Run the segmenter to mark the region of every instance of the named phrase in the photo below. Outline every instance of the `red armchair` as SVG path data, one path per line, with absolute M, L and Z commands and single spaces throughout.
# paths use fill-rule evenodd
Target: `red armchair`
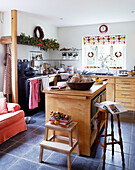
M 21 132 L 27 130 L 27 128 L 24 117 L 25 115 L 23 110 L 20 110 L 20 106 L 18 104 L 12 103 L 8 103 L 6 104 L 7 108 L 7 113 L 2 113 L 2 109 L 1 109 L 0 114 L 0 144 L 7 140 L 8 139 Z M 3 107 L 2 104 L 4 103 L 0 102 L 0 108 L 4 108 Z M 1 97 L 0 99 L 1 101 Z

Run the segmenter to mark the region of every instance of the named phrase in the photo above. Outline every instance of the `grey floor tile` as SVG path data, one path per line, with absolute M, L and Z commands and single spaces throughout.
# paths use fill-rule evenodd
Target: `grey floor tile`
M 6 170 L 13 164 L 18 160 L 18 158 L 13 156 L 6 153 L 0 153 L 0 170 Z
M 120 167 L 107 164 L 105 164 L 105 170 L 124 170 L 124 169 Z M 102 164 L 101 162 L 99 169 L 97 170 L 104 170 L 102 168 Z
M 114 165 L 120 167 L 122 167 L 122 160 L 121 153 L 117 152 L 114 152 L 114 156 L 112 156 L 112 152 L 108 150 L 107 150 L 106 154 L 106 158 L 105 162 L 108 164 Z M 129 164 L 128 166 L 129 156 L 130 155 L 124 154 L 125 162 L 125 168 L 128 168 Z
M 43 166 L 40 166 L 38 170 L 56 170 L 56 168 L 46 165 L 41 165 Z
M 18 142 L 29 144 L 34 145 L 40 144 L 40 143 L 43 139 L 40 135 L 34 134 L 28 134 Z
M 34 131 L 40 126 L 38 126 L 34 124 L 27 124 L 27 132 L 29 132 L 29 133 Z
M 91 159 L 88 160 L 87 158 L 77 157 L 76 157 L 71 166 L 72 169 L 75 170 L 97 170 L 100 164 L 100 162 L 91 160 Z
M 44 139 L 45 131 L 45 127 L 41 126 L 39 127 L 34 131 L 32 133 L 37 135 L 41 135 Z
M 123 149 L 125 154 L 130 154 L 130 144 L 128 143 L 123 143 Z M 115 144 L 114 147 L 114 151 L 117 152 L 121 152 L 120 145 L 119 144 Z M 112 151 L 112 145 L 108 145 L 107 148 L 108 150 Z
M 131 144 L 130 147 L 130 154 L 135 156 L 135 144 Z
M 5 143 L 0 144 L 0 151 L 3 151 L 15 144 L 17 141 L 14 141 L 10 139 L 4 142 Z
M 35 146 L 37 147 L 34 147 L 23 156 L 24 158 L 35 162 L 39 162 L 39 156 L 40 150 L 40 146 Z M 43 161 L 45 161 L 50 155 L 51 154 L 54 152 L 44 149 L 43 152 Z
M 33 145 L 30 145 L 23 143 L 18 142 L 16 143 L 10 147 L 5 150 L 6 153 L 9 153 L 13 155 L 21 157 L 31 149 L 32 149 Z
M 29 132 L 25 131 L 23 132 L 22 132 L 12 137 L 11 140 L 15 141 L 16 142 L 22 139 L 22 138 Z
M 31 162 L 27 160 L 21 159 L 18 161 L 9 168 L 9 170 L 37 170 L 40 166 L 40 164 Z
M 130 156 L 129 167 L 129 169 L 134 170 L 135 170 L 135 156 L 131 155 L 133 156 Z
M 44 162 L 43 163 L 51 166 L 52 167 L 57 168 L 62 170 L 66 169 L 65 170 L 67 169 L 67 155 L 65 154 L 63 154 L 55 152 Z M 71 155 L 71 163 L 75 157 L 76 156 Z

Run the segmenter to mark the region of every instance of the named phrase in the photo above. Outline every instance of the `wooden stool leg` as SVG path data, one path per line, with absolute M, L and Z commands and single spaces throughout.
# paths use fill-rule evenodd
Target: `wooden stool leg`
M 121 150 L 121 153 L 123 166 L 125 166 L 124 155 L 123 148 L 123 144 L 121 134 L 120 122 L 119 118 L 119 114 L 117 114 L 117 122 L 118 126 L 119 138 Z
M 77 155 L 80 155 L 79 145 L 78 134 L 77 130 L 77 126 L 76 125 L 75 132 L 75 137 L 78 143 L 77 146 Z
M 55 134 L 55 130 L 52 130 L 52 134 L 54 137 L 52 140 L 53 141 L 55 141 Z
M 72 147 L 72 132 L 73 131 L 69 132 L 69 146 Z
M 43 153 L 43 149 L 41 145 L 40 147 L 40 153 L 39 158 L 39 162 L 42 162 Z
M 48 138 L 48 128 L 46 126 L 45 131 L 44 141 L 45 139 L 47 142 Z
M 99 111 L 98 115 L 98 119 L 97 130 L 96 143 L 95 143 L 94 156 L 92 157 L 95 157 L 98 143 L 99 137 L 100 128 L 101 118 L 101 113 L 103 113 Z
M 67 160 L 68 170 L 71 170 L 71 155 L 69 154 L 67 154 Z
M 108 118 L 108 113 L 105 113 L 105 127 L 104 140 L 103 154 L 103 169 L 105 168 L 105 164 L 106 150 L 106 144 L 107 132 Z
M 114 135 L 113 122 L 113 115 L 111 113 L 111 134 L 112 142 L 114 141 Z M 114 144 L 112 143 L 112 155 L 114 155 Z

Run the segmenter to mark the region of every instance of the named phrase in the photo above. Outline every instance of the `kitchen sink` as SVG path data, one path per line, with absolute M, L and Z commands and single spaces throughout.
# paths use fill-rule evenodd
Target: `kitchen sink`
M 109 76 L 113 76 L 115 74 L 109 73 L 87 73 L 84 75 L 98 75 Z

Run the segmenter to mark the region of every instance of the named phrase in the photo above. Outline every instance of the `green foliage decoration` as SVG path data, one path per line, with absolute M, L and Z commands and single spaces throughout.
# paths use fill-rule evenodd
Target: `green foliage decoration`
M 26 36 L 24 33 L 21 33 L 20 36 L 17 37 L 18 44 L 29 45 L 37 47 L 38 47 L 42 48 L 40 49 L 46 51 L 53 49 L 54 50 L 58 50 L 59 48 L 59 44 L 56 39 L 42 39 L 42 40 L 35 37 Z

